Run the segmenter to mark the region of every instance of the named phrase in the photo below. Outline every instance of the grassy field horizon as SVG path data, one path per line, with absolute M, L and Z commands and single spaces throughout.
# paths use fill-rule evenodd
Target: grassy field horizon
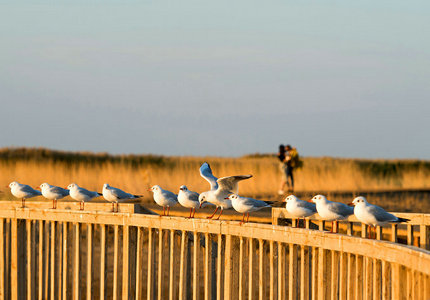
M 276 193 L 279 187 L 280 175 L 279 164 L 275 154 L 251 154 L 236 158 L 222 157 L 165 156 L 148 154 L 134 155 L 114 155 L 102 153 L 58 151 L 42 148 L 0 148 L 0 183 L 4 186 L 13 181 L 37 186 L 44 182 L 64 187 L 73 182 L 90 189 L 99 190 L 105 182 L 131 192 L 149 195 L 146 189 L 155 184 L 176 192 L 181 184 L 185 184 L 192 190 L 200 192 L 207 190 L 209 186 L 199 174 L 199 166 L 205 161 L 210 163 L 215 176 L 220 177 L 241 174 L 253 174 L 252 179 L 241 182 L 239 191 L 245 195 L 262 195 Z M 326 157 L 302 157 L 303 167 L 295 171 L 296 191 L 333 191 L 389 190 L 430 188 L 430 161 L 406 159 L 361 159 Z

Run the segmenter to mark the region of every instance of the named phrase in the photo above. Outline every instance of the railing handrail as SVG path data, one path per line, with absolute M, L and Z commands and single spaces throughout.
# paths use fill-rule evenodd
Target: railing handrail
M 312 247 L 318 247 L 330 250 L 356 254 L 399 264 L 426 274 L 430 276 L 430 252 L 419 248 L 384 241 L 372 240 L 340 234 L 332 234 L 316 230 L 302 229 L 274 225 L 251 223 L 241 225 L 236 221 L 221 221 L 201 219 L 188 219 L 180 217 L 163 217 L 151 215 L 130 213 L 114 213 L 102 212 L 42 209 L 35 209 L 7 209 L 0 211 L 0 218 L 39 220 L 61 222 L 97 224 L 112 225 L 145 227 L 149 228 L 184 231 L 203 233 L 227 235 L 300 245 Z
M 407 222 L 407 224 L 412 225 L 430 225 L 430 214 L 418 213 L 411 213 L 393 212 L 389 213 L 393 214 L 398 217 L 409 219 L 410 221 Z M 283 207 L 272 207 L 272 216 L 275 217 L 290 218 L 294 219 L 295 217 L 290 215 L 287 210 Z M 350 215 L 347 219 L 339 222 L 354 222 L 361 223 L 354 215 Z M 323 220 L 316 214 L 306 218 L 310 220 L 318 221 Z

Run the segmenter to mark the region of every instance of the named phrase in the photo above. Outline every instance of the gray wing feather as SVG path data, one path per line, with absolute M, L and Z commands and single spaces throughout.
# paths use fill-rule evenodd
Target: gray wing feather
M 80 188 L 80 192 L 81 192 L 87 196 L 90 197 L 97 197 L 98 195 L 98 193 L 96 192 L 90 191 L 83 188 Z
M 353 214 L 354 212 L 354 208 L 346 205 L 346 204 L 338 202 L 331 202 L 330 204 L 330 208 L 335 212 L 340 215 L 345 216 L 345 217 Z
M 398 219 L 398 218 L 390 213 L 386 212 L 383 208 L 380 207 L 375 205 L 371 205 L 369 208 L 369 212 L 374 215 L 378 222 L 384 222 L 397 221 Z
M 309 202 L 301 200 L 299 201 L 297 201 L 297 207 L 300 207 L 308 209 L 314 212 L 318 211 L 316 209 L 316 204 L 314 203 Z
M 51 188 L 51 190 L 54 194 L 55 193 L 65 196 L 69 195 L 69 190 L 64 189 L 60 187 L 55 186 Z
M 217 181 L 219 185 L 219 189 L 221 189 L 227 192 L 237 194 L 238 192 L 238 182 L 242 180 L 248 179 L 252 177 L 252 175 L 236 175 L 238 176 L 233 176 L 223 177 L 217 180 Z
M 37 190 L 34 189 L 28 185 L 23 185 L 21 188 L 22 191 L 28 193 L 41 195 L 41 192 Z
M 132 195 L 121 190 L 117 188 L 111 188 L 111 191 L 114 196 L 119 199 L 123 199 L 132 198 Z
M 211 190 L 215 190 L 218 188 L 218 184 L 217 182 L 218 178 L 215 177 L 212 173 L 212 171 L 208 163 L 206 162 L 202 164 L 200 168 L 200 174 L 204 179 L 208 181 L 211 187 Z
M 243 203 L 248 206 L 261 207 L 271 207 L 270 205 L 263 201 L 254 199 L 252 198 L 244 198 Z

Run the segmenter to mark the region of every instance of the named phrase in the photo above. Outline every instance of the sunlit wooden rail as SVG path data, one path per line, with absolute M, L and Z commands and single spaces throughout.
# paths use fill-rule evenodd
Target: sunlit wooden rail
M 393 224 L 382 227 L 378 226 L 376 229 L 376 239 L 380 240 L 384 240 L 416 246 L 425 249 L 430 250 L 430 214 L 408 213 L 392 213 L 399 217 L 409 219 L 409 222 L 400 224 Z M 319 219 L 317 214 L 305 219 L 305 221 L 294 218 L 290 216 L 285 208 L 272 208 L 272 224 L 276 224 L 283 223 L 282 220 L 288 220 L 290 225 L 294 227 L 317 228 L 323 231 L 327 226 L 331 226 L 330 222 L 325 222 Z M 352 236 L 368 237 L 368 227 L 357 220 L 353 214 L 345 221 L 341 221 L 339 226 L 340 232 Z
M 110 204 L 106 204 L 106 212 L 102 207 L 97 211 L 83 211 L 60 208 L 55 210 L 42 208 L 1 207 L 0 213 L 0 299 L 15 299 L 238 299 L 427 299 L 430 294 L 430 252 L 413 246 L 384 241 L 285 226 L 251 223 L 241 225 L 236 221 L 220 221 L 201 219 L 188 219 L 181 217 L 164 217 L 132 212 L 109 213 Z

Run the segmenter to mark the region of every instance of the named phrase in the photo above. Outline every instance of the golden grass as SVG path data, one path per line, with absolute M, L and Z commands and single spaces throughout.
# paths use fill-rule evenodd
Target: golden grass
M 252 174 L 253 178 L 241 182 L 240 187 L 241 194 L 248 195 L 262 195 L 275 194 L 278 190 L 280 179 L 279 165 L 275 156 L 249 157 L 238 158 L 190 157 L 167 157 L 167 164 L 156 164 L 152 163 L 132 164 L 125 162 L 107 162 L 95 164 L 83 162 L 67 163 L 50 160 L 43 162 L 31 159 L 10 161 L 6 160 L 0 161 L 0 183 L 3 187 L 7 185 L 12 181 L 28 184 L 34 187 L 44 182 L 64 187 L 72 182 L 89 189 L 101 191 L 103 183 L 108 183 L 114 186 L 136 194 L 143 194 L 146 200 L 153 198 L 147 190 L 153 184 L 158 184 L 166 189 L 177 192 L 180 185 L 185 184 L 190 189 L 199 192 L 207 190 L 209 185 L 200 175 L 198 169 L 205 160 L 210 163 L 215 176 L 220 177 L 241 174 Z M 296 191 L 350 191 L 392 189 L 425 188 L 430 186 L 430 172 L 428 166 L 419 164 L 417 166 L 398 169 L 395 173 L 384 176 L 379 176 L 379 169 L 375 170 L 375 164 L 381 168 L 381 163 L 390 162 L 382 160 L 366 161 L 364 167 L 359 165 L 355 159 L 339 159 L 324 157 L 322 158 L 304 158 L 304 167 L 295 172 Z M 391 161 L 392 164 L 406 164 L 402 161 Z M 369 165 L 373 170 L 369 171 L 365 168 Z

